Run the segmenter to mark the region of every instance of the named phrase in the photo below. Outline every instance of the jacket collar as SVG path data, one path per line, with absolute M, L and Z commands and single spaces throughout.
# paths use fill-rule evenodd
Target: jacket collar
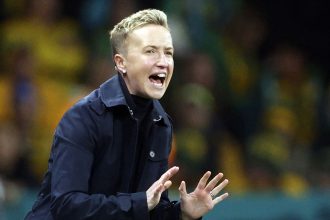
M 120 85 L 119 80 L 119 74 L 116 74 L 111 78 L 103 83 L 100 87 L 100 94 L 101 100 L 105 105 L 107 107 L 112 107 L 122 105 L 128 105 L 126 101 L 125 97 Z
M 101 100 L 105 106 L 109 108 L 117 106 L 127 106 L 129 111 L 132 111 L 134 103 L 129 93 L 126 85 L 121 75 L 118 73 L 105 82 L 100 86 L 100 92 Z M 164 122 L 167 126 L 171 124 L 166 113 L 161 105 L 159 101 L 154 99 L 153 102 L 153 109 L 151 113 L 154 122 Z

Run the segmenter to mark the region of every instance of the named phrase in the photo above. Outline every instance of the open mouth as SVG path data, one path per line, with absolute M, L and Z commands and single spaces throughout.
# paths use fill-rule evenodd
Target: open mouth
M 151 82 L 152 83 L 158 86 L 162 86 L 163 85 L 166 78 L 166 74 L 164 73 L 159 73 L 155 74 L 151 75 L 150 74 L 149 79 Z

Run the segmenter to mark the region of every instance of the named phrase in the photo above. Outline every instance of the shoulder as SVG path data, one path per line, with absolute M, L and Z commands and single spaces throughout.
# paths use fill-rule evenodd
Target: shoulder
M 59 129 L 64 127 L 65 128 L 72 127 L 72 129 L 79 128 L 96 128 L 97 124 L 100 119 L 99 119 L 105 111 L 106 108 L 102 102 L 100 98 L 100 93 L 98 88 L 89 94 L 78 101 L 67 110 L 60 121 L 58 127 Z
M 83 146 L 87 149 L 92 149 L 99 144 L 100 139 L 107 131 L 110 132 L 112 128 L 113 122 L 113 118 L 112 111 L 106 110 L 106 108 L 100 99 L 99 93 L 99 89 L 96 89 L 88 95 L 80 100 L 76 103 L 69 109 L 65 113 L 59 123 L 56 129 L 55 135 L 63 140 L 65 140 L 76 146 Z

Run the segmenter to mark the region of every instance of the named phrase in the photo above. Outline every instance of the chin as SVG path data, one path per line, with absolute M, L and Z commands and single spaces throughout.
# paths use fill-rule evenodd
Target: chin
M 162 98 L 164 96 L 162 95 L 154 95 L 149 97 L 151 98 L 149 99 L 153 99 L 158 100 Z
M 164 94 L 164 92 L 160 93 L 156 93 L 148 94 L 148 95 L 150 99 L 154 99 L 158 100 L 162 98 Z
M 166 89 L 163 88 L 161 89 L 148 88 L 144 90 L 144 97 L 146 98 L 159 100 L 160 99 L 164 96 Z

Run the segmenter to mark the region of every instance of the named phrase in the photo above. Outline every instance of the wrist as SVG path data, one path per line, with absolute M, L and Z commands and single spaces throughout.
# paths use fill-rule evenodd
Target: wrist
M 181 216 L 181 220 L 193 220 L 189 218 L 182 215 Z
M 179 219 L 184 220 L 193 220 L 195 219 L 191 217 L 185 213 L 181 211 L 181 218 Z
M 181 210 L 180 216 L 180 220 L 202 220 L 202 216 L 198 218 L 194 218 L 192 217 L 188 214 Z

